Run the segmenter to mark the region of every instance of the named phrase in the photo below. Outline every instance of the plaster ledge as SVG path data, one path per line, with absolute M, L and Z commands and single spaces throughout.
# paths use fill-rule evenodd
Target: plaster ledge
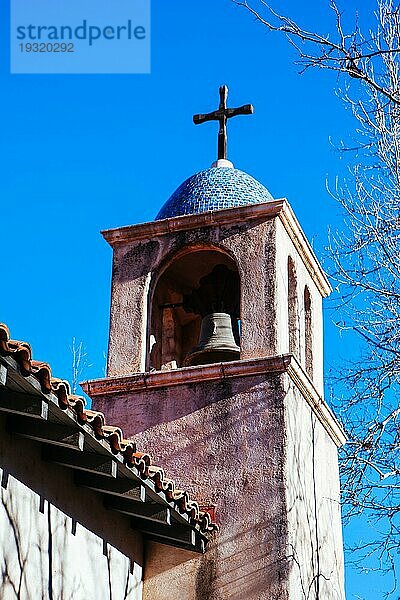
M 80 384 L 82 388 L 91 398 L 112 396 L 130 393 L 128 392 L 190 384 L 207 380 L 220 380 L 237 377 L 242 377 L 272 373 L 287 373 L 330 436 L 338 447 L 346 443 L 346 437 L 343 429 L 332 411 L 318 392 L 299 363 L 292 354 L 284 354 L 276 356 L 235 361 L 202 366 L 186 367 L 165 371 L 146 372 L 86 381 Z
M 298 361 L 294 356 L 291 356 L 291 360 L 287 370 L 288 375 L 292 381 L 300 391 L 302 395 L 334 442 L 338 448 L 345 444 L 347 440 L 345 432 L 342 426 L 337 419 L 335 415 L 328 405 L 318 392 Z
M 87 394 L 93 397 L 126 392 L 132 390 L 148 389 L 152 388 L 177 386 L 182 384 L 200 382 L 206 380 L 216 380 L 239 376 L 248 376 L 270 372 L 276 372 L 281 373 L 285 372 L 291 360 L 290 354 L 257 359 L 250 359 L 199 366 L 185 367 L 162 371 L 144 372 L 126 375 L 86 381 L 80 384 Z
M 203 227 L 227 225 L 260 219 L 279 217 L 289 236 L 298 250 L 323 297 L 327 297 L 332 291 L 329 282 L 318 261 L 312 248 L 303 232 L 299 223 L 286 198 L 282 198 L 263 203 L 217 210 L 196 214 L 173 217 L 167 219 L 101 231 L 102 235 L 112 247 L 122 244 L 151 239 L 180 231 L 186 231 Z

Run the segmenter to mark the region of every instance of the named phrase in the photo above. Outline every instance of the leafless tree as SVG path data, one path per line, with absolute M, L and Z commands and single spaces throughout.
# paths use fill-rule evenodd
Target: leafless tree
M 71 390 L 72 394 L 76 394 L 79 383 L 82 379 L 83 374 L 86 368 L 90 366 L 88 363 L 86 350 L 82 341 L 77 342 L 75 337 L 74 337 L 71 344 L 70 349 L 72 356 L 72 369 L 71 386 Z
M 374 536 L 357 546 L 356 559 L 359 565 L 369 564 L 395 573 L 395 555 L 400 544 L 400 205 L 400 99 L 399 76 L 400 38 L 400 1 L 377 0 L 375 13 L 371 15 L 372 29 L 362 32 L 356 14 L 350 27 L 337 4 L 331 0 L 332 31 L 328 34 L 309 31 L 287 16 L 281 15 L 262 0 L 235 2 L 244 7 L 267 29 L 285 34 L 296 51 L 296 62 L 303 72 L 314 67 L 336 72 L 336 91 L 345 104 L 351 108 L 354 119 L 353 140 L 339 143 L 339 150 L 348 157 L 349 175 L 329 190 L 342 207 L 344 218 L 340 233 L 331 232 L 329 250 L 331 276 L 336 283 L 340 327 L 355 341 L 358 336 L 360 351 L 353 356 L 353 360 L 340 365 L 340 374 L 336 378 L 343 396 L 337 407 L 347 429 L 349 440 L 341 455 L 343 486 L 344 514 L 346 519 L 362 514 L 369 522 L 375 521 Z

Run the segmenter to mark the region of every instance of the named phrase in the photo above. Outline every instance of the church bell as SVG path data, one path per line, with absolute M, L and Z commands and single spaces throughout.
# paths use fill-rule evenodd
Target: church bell
M 198 344 L 189 352 L 185 359 L 184 366 L 191 366 L 238 360 L 240 355 L 238 323 L 239 313 L 239 279 L 237 274 L 230 270 L 224 265 L 217 265 L 210 274 L 200 279 L 200 286 L 189 295 L 185 296 L 183 304 L 186 312 L 200 314 L 202 318 L 199 340 Z
M 222 313 L 216 312 L 205 316 L 202 320 L 199 342 L 190 352 L 185 360 L 185 366 L 207 364 L 218 362 L 222 362 L 239 359 L 240 355 L 240 349 L 235 341 L 233 333 L 231 317 L 228 313 Z

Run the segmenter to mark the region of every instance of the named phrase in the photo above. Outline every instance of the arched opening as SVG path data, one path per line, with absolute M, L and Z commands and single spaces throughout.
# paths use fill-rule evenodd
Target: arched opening
M 307 373 L 312 380 L 313 376 L 313 358 L 312 335 L 312 305 L 310 292 L 308 287 L 305 285 L 304 292 L 304 329 L 305 341 L 304 345 L 305 351 L 305 368 Z
M 288 289 L 288 324 L 289 346 L 289 352 L 297 356 L 299 352 L 299 338 L 298 315 L 297 284 L 297 278 L 293 260 L 289 255 L 287 267 Z
M 230 256 L 219 249 L 207 247 L 198 247 L 184 250 L 177 255 L 162 272 L 155 284 L 151 305 L 147 368 L 157 370 L 178 368 L 186 365 L 203 364 L 238 358 L 240 342 L 239 324 L 240 320 L 240 280 L 236 264 Z

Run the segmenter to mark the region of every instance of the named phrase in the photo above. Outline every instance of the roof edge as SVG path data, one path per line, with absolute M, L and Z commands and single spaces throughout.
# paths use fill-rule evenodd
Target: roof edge
M 290 365 L 288 367 L 287 372 L 290 378 L 300 391 L 302 395 L 320 421 L 331 438 L 335 443 L 337 447 L 343 446 L 347 441 L 346 433 L 330 407 L 318 392 L 298 361 L 292 354 Z
M 197 214 L 183 215 L 160 220 L 105 230 L 101 231 L 102 235 L 108 243 L 112 246 L 123 243 L 156 237 L 168 234 L 177 231 L 195 229 L 216 224 L 227 224 L 245 220 L 251 220 L 259 217 L 270 216 L 276 216 L 282 208 L 283 203 L 288 202 L 283 198 L 277 200 L 273 200 L 263 203 L 249 205 L 202 212 Z
M 319 290 L 322 296 L 326 297 L 331 293 L 332 289 L 328 280 L 289 203 L 285 197 L 263 203 L 205 212 L 199 214 L 179 216 L 161 220 L 106 230 L 101 232 L 105 240 L 113 247 L 118 245 L 142 240 L 146 240 L 184 230 L 190 230 L 208 226 L 231 224 L 258 219 L 279 217 L 287 232 L 297 249 Z
M 82 456 L 85 469 L 91 476 L 98 477 L 97 466 L 89 461 L 98 453 L 109 462 L 108 478 L 101 475 L 101 482 L 76 481 L 78 485 L 86 486 L 99 493 L 113 494 L 116 490 L 124 499 L 126 493 L 118 487 L 118 477 L 134 481 L 133 487 L 138 488 L 144 503 L 147 497 L 167 511 L 171 510 L 176 522 L 185 529 L 193 532 L 194 537 L 187 541 L 163 534 L 161 543 L 167 543 L 196 552 L 203 552 L 211 534 L 219 529 L 209 512 L 192 499 L 188 491 L 178 489 L 175 481 L 167 477 L 162 467 L 152 463 L 150 455 L 137 449 L 136 444 L 131 438 L 125 438 L 121 427 L 107 424 L 104 413 L 85 409 L 86 402 L 83 397 L 71 394 L 68 382 L 54 377 L 48 364 L 33 359 L 31 347 L 27 342 L 12 340 L 7 326 L 0 322 L 0 415 L 5 414 L 11 416 L 10 431 L 39 443 L 58 446 L 72 428 L 71 444 L 65 444 L 74 449 L 74 458 L 60 464 L 62 468 L 69 468 L 80 471 L 83 464 L 74 459 Z M 156 536 L 161 534 L 147 528 L 144 524 L 143 531 L 148 535 Z M 146 518 L 139 511 L 131 515 Z M 166 525 L 174 526 L 166 521 Z

